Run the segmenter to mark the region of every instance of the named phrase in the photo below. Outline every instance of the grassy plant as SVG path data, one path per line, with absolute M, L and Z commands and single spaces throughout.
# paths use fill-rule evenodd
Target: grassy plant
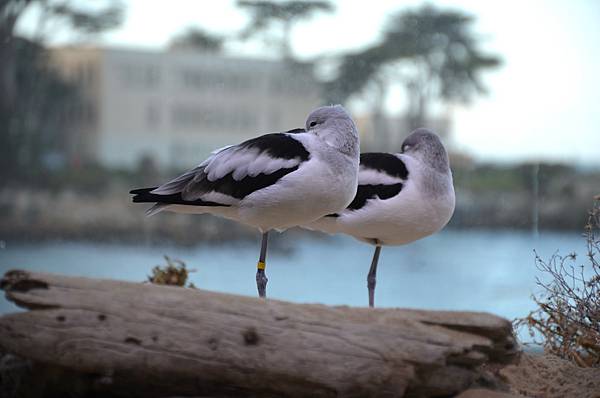
M 185 263 L 182 261 L 177 259 L 173 259 L 165 255 L 166 265 L 162 266 L 158 265 L 152 269 L 152 275 L 148 277 L 148 282 L 153 284 L 166 285 L 185 287 L 188 279 L 189 273 L 196 270 L 188 270 Z M 195 288 L 192 282 L 186 286 L 190 288 Z
M 596 196 L 593 208 L 590 210 L 583 236 L 586 243 L 586 262 L 582 265 L 577 265 L 577 254 L 573 253 L 565 256 L 556 253 L 548 260 L 544 260 L 536 253 L 535 261 L 538 269 L 550 277 L 547 283 L 538 278 L 536 283 L 543 289 L 542 293 L 532 297 L 538 308 L 522 319 L 516 321 L 516 327 L 526 327 L 535 344 L 542 344 L 545 351 L 570 360 L 583 367 L 600 367 L 600 266 L 599 262 L 600 252 L 600 196 Z

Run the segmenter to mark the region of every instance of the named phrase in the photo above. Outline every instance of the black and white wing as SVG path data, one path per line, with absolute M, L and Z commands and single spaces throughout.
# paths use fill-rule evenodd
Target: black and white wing
M 353 200 L 348 206 L 346 210 L 357 210 L 362 208 L 367 204 L 370 199 L 388 199 L 393 197 L 400 193 L 408 177 L 408 171 L 404 162 L 398 156 L 388 153 L 362 153 L 360 156 L 360 162 L 357 192 Z
M 197 206 L 230 206 L 235 205 L 252 193 L 272 185 L 284 176 L 297 170 L 301 163 L 309 160 L 310 154 L 302 143 L 294 137 L 294 134 L 303 133 L 304 129 L 297 129 L 282 133 L 272 133 L 248 140 L 240 144 L 226 147 L 216 151 L 202 163 L 193 169 L 158 187 L 139 189 L 131 191 L 134 202 L 155 202 L 156 206 L 148 211 L 152 215 L 162 207 L 174 204 Z

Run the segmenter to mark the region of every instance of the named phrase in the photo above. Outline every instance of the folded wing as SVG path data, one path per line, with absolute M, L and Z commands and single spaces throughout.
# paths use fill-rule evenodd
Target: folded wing
M 297 170 L 299 166 L 310 158 L 310 154 L 301 142 L 294 138 L 294 134 L 304 131 L 299 129 L 283 133 L 273 133 L 254 138 L 237 145 L 226 147 L 214 152 L 210 157 L 193 169 L 158 187 L 131 191 L 134 202 L 155 202 L 162 206 L 173 204 L 196 206 L 233 206 L 255 191 L 271 186 L 284 176 Z
M 344 213 L 361 209 L 365 207 L 371 199 L 378 199 L 383 200 L 391 198 L 400 193 L 408 177 L 408 171 L 405 164 L 398 156 L 388 153 L 364 153 L 360 155 L 360 162 L 357 192 L 353 200 L 344 211 Z M 339 217 L 338 213 L 327 216 L 330 217 Z

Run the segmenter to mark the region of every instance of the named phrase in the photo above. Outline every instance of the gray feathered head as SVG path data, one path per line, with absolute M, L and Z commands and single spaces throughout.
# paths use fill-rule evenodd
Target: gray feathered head
M 315 134 L 332 146 L 339 149 L 342 152 L 351 156 L 358 158 L 359 144 L 359 138 L 358 131 L 352 119 L 342 105 L 331 105 L 318 108 L 311 112 L 306 121 L 305 127 L 307 132 Z
M 435 169 L 441 172 L 445 172 L 449 171 L 449 159 L 445 148 L 437 134 L 425 128 L 418 128 L 412 132 L 403 142 L 401 152 L 421 159 Z

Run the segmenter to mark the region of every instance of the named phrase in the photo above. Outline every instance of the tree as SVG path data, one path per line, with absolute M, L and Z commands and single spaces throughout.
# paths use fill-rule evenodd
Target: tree
M 77 88 L 64 80 L 53 70 L 47 66 L 48 60 L 44 50 L 39 44 L 18 37 L 13 44 L 15 51 L 13 61 L 16 66 L 12 83 L 15 94 L 12 102 L 4 103 L 0 111 L 1 128 L 0 137 L 0 166 L 3 176 L 21 177 L 35 175 L 46 157 L 63 151 L 65 147 L 65 125 L 69 113 L 79 98 Z
M 422 126 L 428 115 L 430 104 L 435 100 L 445 103 L 468 103 L 477 95 L 485 93 L 485 88 L 481 80 L 481 73 L 500 65 L 501 61 L 498 56 L 486 53 L 479 49 L 478 37 L 472 32 L 473 17 L 457 11 L 441 10 L 427 5 L 420 8 L 399 13 L 391 19 L 385 30 L 381 41 L 364 50 L 344 55 L 341 59 L 336 79 L 326 84 L 326 93 L 330 102 L 340 102 L 353 95 L 363 94 L 367 91 L 375 92 L 375 113 L 380 113 L 390 85 L 397 82 L 403 86 L 408 100 L 406 115 L 411 128 Z
M 29 39 L 41 43 L 50 33 L 44 29 L 50 22 L 67 26 L 75 31 L 85 34 L 96 34 L 118 26 L 122 23 L 123 15 L 123 5 L 117 0 L 105 0 L 101 6 L 90 7 L 80 4 L 75 5 L 70 0 L 1 0 L 0 5 L 0 35 L 3 40 L 1 44 L 4 48 L 15 36 L 14 30 L 18 21 L 31 9 L 35 8 L 39 11 L 35 37 Z
M 40 166 L 46 153 L 59 148 L 65 128 L 66 114 L 77 99 L 77 91 L 75 87 L 66 82 L 50 67 L 44 43 L 49 36 L 48 22 L 55 22 L 83 34 L 90 35 L 115 27 L 122 21 L 122 8 L 119 2 L 107 1 L 104 7 L 87 8 L 82 5 L 75 5 L 65 0 L 6 0 L 0 2 L 0 84 L 0 172 L 3 177 L 18 177 L 24 173 L 33 174 Z M 19 21 L 33 7 L 40 13 L 36 31 L 32 37 L 24 38 L 15 33 L 15 27 Z
M 260 33 L 265 33 L 274 26 L 279 29 L 279 37 L 275 38 L 274 43 L 283 58 L 289 60 L 293 59 L 291 47 L 291 30 L 293 25 L 301 20 L 311 18 L 316 12 L 331 12 L 335 9 L 330 2 L 321 0 L 301 1 L 295 0 L 280 2 L 265 0 L 238 0 L 237 5 L 248 12 L 251 18 L 249 24 L 241 32 L 240 37 L 245 40 Z
M 224 37 L 210 33 L 202 29 L 195 27 L 189 27 L 183 32 L 172 39 L 169 44 L 169 49 L 189 49 L 204 52 L 221 52 L 224 44 Z

